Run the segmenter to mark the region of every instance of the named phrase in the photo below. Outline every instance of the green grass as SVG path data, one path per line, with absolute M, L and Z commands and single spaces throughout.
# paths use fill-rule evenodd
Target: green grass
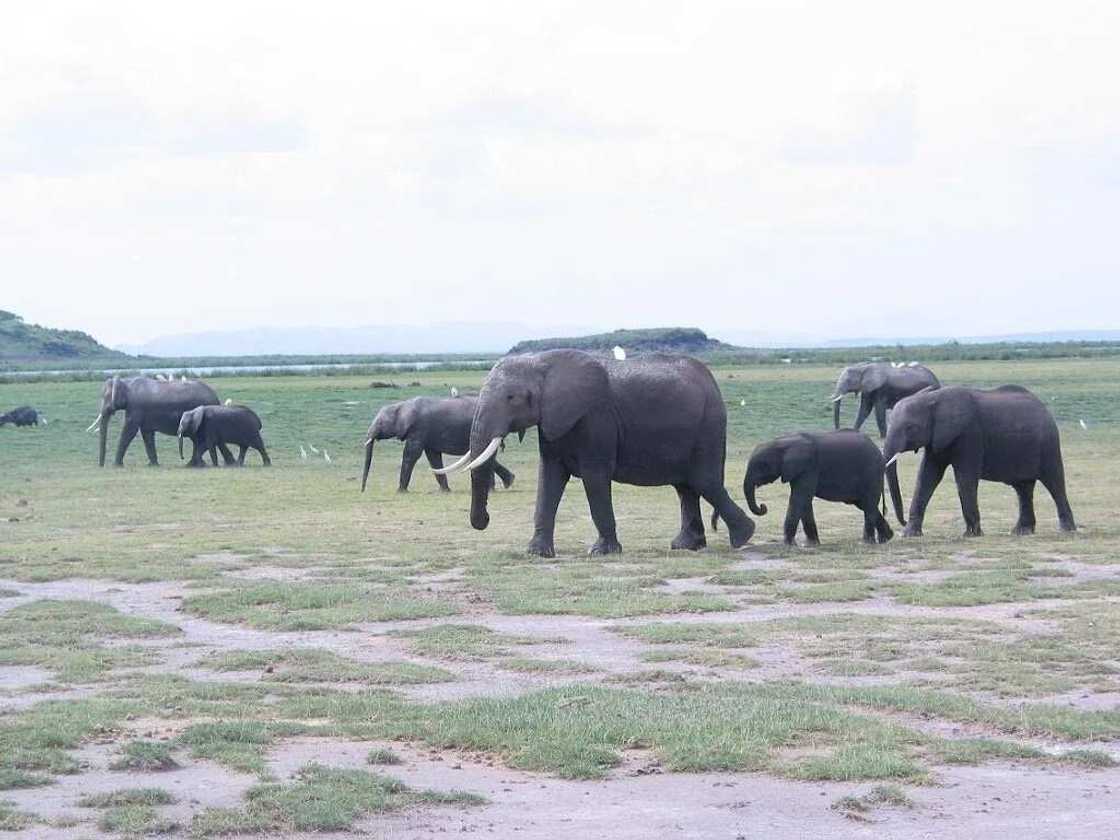
M 480 625 L 455 624 L 449 623 L 435 625 L 421 629 L 393 631 L 392 635 L 407 639 L 410 651 L 418 655 L 447 660 L 483 660 L 512 655 L 512 647 L 534 645 L 548 643 L 553 644 L 567 642 L 563 639 L 503 634 Z
M 34 815 L 19 810 L 9 801 L 0 799 L 0 831 L 19 831 L 26 828 L 37 821 Z
M 273 745 L 278 737 L 300 734 L 306 731 L 306 727 L 297 724 L 264 722 L 256 720 L 243 719 L 237 720 L 192 724 L 179 736 L 179 742 L 190 748 L 192 758 L 212 760 L 235 771 L 265 775 L 265 756 L 267 749 Z
M 219 672 L 238 671 L 263 671 L 262 680 L 275 682 L 302 683 L 312 682 L 335 683 L 355 682 L 373 685 L 408 685 L 441 682 L 455 679 L 454 675 L 445 669 L 407 662 L 358 662 L 322 649 L 288 649 L 268 651 L 249 651 L 223 654 L 205 658 L 198 663 L 202 667 Z
M 368 753 L 366 760 L 368 764 L 385 766 L 390 765 L 397 765 L 403 763 L 399 755 L 389 748 L 374 748 Z
M 79 807 L 92 808 L 107 808 L 129 806 L 154 806 L 172 804 L 176 801 L 175 797 L 167 791 L 160 788 L 127 788 L 100 794 L 90 794 L 80 797 L 78 801 Z
M 850 795 L 842 797 L 832 804 L 831 808 L 842 812 L 847 816 L 858 819 L 866 819 L 865 815 L 877 809 L 886 807 L 911 809 L 915 807 L 915 803 L 901 788 L 895 785 L 877 785 L 863 795 Z
M 120 755 L 113 759 L 109 765 L 110 769 L 120 771 L 142 771 L 146 772 L 171 770 L 177 768 L 178 764 L 172 756 L 172 743 L 162 741 L 135 740 L 126 743 L 122 746 Z
M 712 623 L 674 623 L 667 622 L 617 626 L 612 629 L 622 635 L 655 645 L 692 643 L 710 647 L 725 648 L 738 648 L 753 647 L 758 644 L 758 638 L 740 624 Z
M 12 767 L 0 767 L 0 791 L 35 787 L 50 784 L 53 780 L 48 776 L 38 773 L 33 773 Z
M 477 795 L 454 792 L 414 791 L 396 779 L 360 770 L 343 770 L 310 763 L 301 769 L 292 783 L 257 785 L 246 793 L 246 805 L 241 809 L 209 809 L 194 817 L 191 828 L 193 834 L 204 837 L 234 834 L 265 834 L 279 836 L 292 832 L 348 831 L 356 820 L 368 814 L 382 814 L 416 804 L 473 806 L 486 801 Z
M 524 657 L 513 657 L 498 660 L 496 664 L 501 669 L 510 671 L 526 673 L 589 673 L 598 670 L 595 666 L 575 660 L 567 659 L 547 659 Z
M 162 638 L 178 634 L 178 628 L 162 622 L 125 615 L 106 605 L 88 601 L 66 600 L 40 600 L 18 606 L 0 615 L 0 665 L 36 665 L 52 671 L 55 679 L 62 682 L 82 683 L 104 678 L 111 669 L 149 664 L 157 659 L 153 652 L 138 647 L 107 646 L 102 642 L 111 640 Z
M 102 831 L 114 833 L 127 837 L 166 835 L 174 831 L 177 826 L 173 821 L 162 817 L 156 809 L 148 805 L 134 804 L 108 808 L 101 814 L 97 824 Z

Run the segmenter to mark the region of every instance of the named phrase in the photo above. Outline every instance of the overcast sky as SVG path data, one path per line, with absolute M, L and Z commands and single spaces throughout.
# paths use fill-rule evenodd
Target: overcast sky
M 813 336 L 959 335 L 1120 326 L 1120 2 L 1097 2 L 728 2 L 248 3 L 20 3 L 5 9 L 0 54 L 0 306 L 45 324 L 86 329 L 107 342 L 139 341 L 159 334 L 262 325 L 339 325 L 491 320 L 632 327 L 671 324 Z

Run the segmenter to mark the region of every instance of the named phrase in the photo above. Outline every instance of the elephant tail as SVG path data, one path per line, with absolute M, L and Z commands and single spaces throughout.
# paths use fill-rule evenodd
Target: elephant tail
M 710 520 L 711 527 L 713 531 L 718 531 L 719 514 L 717 509 L 713 507 Z

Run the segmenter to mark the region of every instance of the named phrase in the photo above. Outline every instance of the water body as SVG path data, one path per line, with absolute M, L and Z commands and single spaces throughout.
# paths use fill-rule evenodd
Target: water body
M 363 372 L 424 370 L 448 366 L 486 369 L 493 365 L 493 360 L 428 360 L 429 361 L 312 364 L 237 365 L 84 369 L 5 371 L 2 375 L 16 377 L 92 375 L 178 375 L 183 373 L 197 377 L 270 372 L 283 372 L 306 373 L 325 370 L 342 371 L 354 370 Z

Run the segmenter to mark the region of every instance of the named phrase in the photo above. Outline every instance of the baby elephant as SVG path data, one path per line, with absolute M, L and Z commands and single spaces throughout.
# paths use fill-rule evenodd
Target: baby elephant
M 790 485 L 790 497 L 784 524 L 784 542 L 793 545 L 799 522 L 803 525 L 808 544 L 819 545 L 819 537 L 812 507 L 813 497 L 855 505 L 864 513 L 863 541 L 886 543 L 894 534 L 878 507 L 883 495 L 884 459 L 878 447 L 864 434 L 856 431 L 844 430 L 828 432 L 802 432 L 781 437 L 756 447 L 749 460 L 743 486 L 750 510 L 756 515 L 765 515 L 768 507 L 756 503 L 755 489 L 778 479 Z M 893 505 L 899 522 L 905 526 L 896 469 L 893 465 L 886 469 Z
M 179 424 L 178 433 L 180 458 L 183 459 L 183 438 L 188 437 L 194 442 L 195 447 L 189 467 L 203 467 L 203 454 L 209 450 L 213 464 L 217 466 L 217 449 L 233 443 L 240 447 L 236 464 L 243 467 L 247 448 L 254 448 L 260 453 L 264 466 L 270 466 L 271 462 L 260 434 L 262 424 L 255 412 L 245 406 L 213 405 L 204 405 L 183 413 Z M 232 464 L 232 456 L 226 458 L 226 465 Z

